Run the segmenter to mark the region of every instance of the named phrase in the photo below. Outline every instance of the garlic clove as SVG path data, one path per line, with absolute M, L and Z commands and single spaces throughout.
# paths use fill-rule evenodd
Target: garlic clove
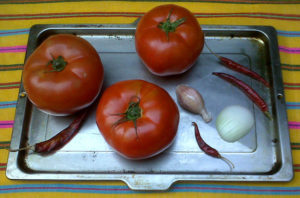
M 196 114 L 200 114 L 204 120 L 206 122 L 210 122 L 212 119 L 211 114 L 207 112 L 206 107 L 205 109 L 204 101 L 200 93 L 195 89 L 186 85 L 178 85 L 176 88 L 176 94 L 178 102 L 182 107 L 182 108 L 186 109 L 186 110 Z

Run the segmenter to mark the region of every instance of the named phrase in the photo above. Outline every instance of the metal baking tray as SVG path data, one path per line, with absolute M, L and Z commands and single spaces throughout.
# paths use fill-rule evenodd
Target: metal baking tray
M 77 136 L 58 152 L 48 156 L 42 156 L 30 151 L 10 152 L 7 167 L 7 177 L 11 179 L 34 180 L 122 180 L 132 189 L 139 190 L 167 190 L 174 182 L 183 180 L 196 181 L 290 181 L 293 177 L 293 169 L 283 85 L 276 31 L 273 27 L 259 26 L 202 26 L 207 44 L 217 53 L 232 59 L 250 68 L 260 74 L 271 83 L 272 89 L 265 88 L 262 84 L 243 75 L 226 68 L 219 63 L 216 57 L 205 48 L 192 69 L 181 75 L 169 77 L 159 77 L 151 74 L 145 69 L 136 53 L 134 36 L 136 24 L 127 25 L 34 25 L 30 31 L 26 57 L 28 57 L 41 42 L 50 35 L 61 33 L 75 34 L 87 40 L 96 48 L 104 64 L 105 76 L 103 89 L 118 81 L 130 79 L 142 79 L 157 84 L 167 90 L 176 102 L 175 87 L 179 84 L 187 84 L 197 89 L 203 96 L 208 110 L 212 113 L 213 121 L 207 124 L 203 122 L 200 116 L 189 113 L 180 107 L 180 120 L 178 134 L 172 146 L 161 154 L 149 159 L 137 161 L 125 159 L 114 152 L 103 139 L 95 123 L 95 111 L 97 102 L 93 105 L 92 110 Z M 24 95 L 20 94 L 16 110 L 16 114 L 11 143 L 11 148 L 17 148 L 43 141 L 51 137 L 69 124 L 74 117 L 56 117 L 45 114 L 34 107 Z M 236 143 L 228 143 L 222 140 L 215 129 L 215 121 L 218 114 L 225 106 L 236 104 L 244 106 L 251 110 L 255 116 L 255 126 L 252 131 Z M 239 89 L 211 74 L 213 72 L 225 72 L 233 75 L 251 85 L 268 103 L 273 120 L 269 120 Z M 224 161 L 206 155 L 199 149 L 195 140 L 192 121 L 197 122 L 203 137 L 208 144 L 215 148 L 225 157 L 234 163 L 235 167 L 232 171 Z M 19 93 L 25 92 L 22 85 Z

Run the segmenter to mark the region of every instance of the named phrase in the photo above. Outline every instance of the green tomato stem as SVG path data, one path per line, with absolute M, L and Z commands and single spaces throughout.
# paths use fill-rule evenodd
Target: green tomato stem
M 64 70 L 65 66 L 66 68 L 67 63 L 62 56 L 58 56 L 56 60 L 52 54 L 51 57 L 52 55 L 52 60 L 49 61 L 47 65 L 47 66 L 51 65 L 52 66 L 52 70 L 48 71 L 49 72 L 59 72 L 63 70 Z
M 185 22 L 185 18 L 181 18 L 173 22 L 170 21 L 170 17 L 173 10 L 171 9 L 167 18 L 165 22 L 161 22 L 158 24 L 158 28 L 159 28 L 165 32 L 168 40 L 169 40 L 169 32 L 175 32 L 175 31 L 177 27 Z
M 116 115 L 120 115 L 124 116 L 112 125 L 115 126 L 116 126 L 120 124 L 128 121 L 132 121 L 134 124 L 135 129 L 137 138 L 138 138 L 137 129 L 137 119 L 139 119 L 141 117 L 142 113 L 142 111 L 139 105 L 140 103 L 140 98 L 136 96 L 134 96 L 129 103 L 129 105 L 126 111 L 126 112 L 118 114 L 113 114 Z M 137 101 L 133 100 L 136 99 L 137 99 Z

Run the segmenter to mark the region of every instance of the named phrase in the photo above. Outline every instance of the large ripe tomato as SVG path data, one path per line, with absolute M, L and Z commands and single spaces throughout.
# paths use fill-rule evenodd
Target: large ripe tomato
M 23 76 L 23 81 L 24 87 L 30 101 L 40 109 L 45 112 L 56 115 L 66 115 L 71 114 L 90 105 L 95 100 L 101 89 L 103 80 L 103 67 L 99 56 L 94 48 L 85 40 L 77 36 L 66 34 L 58 34 L 49 37 L 37 47 L 27 60 L 24 67 Z
M 177 106 L 171 97 L 165 90 L 154 84 L 141 80 L 128 80 L 119 82 L 106 89 L 101 98 L 97 108 L 96 117 L 96 121 L 100 131 L 107 142 L 110 145 L 119 153 L 129 159 L 144 159 L 155 155 L 163 151 L 170 145 L 176 136 L 179 120 L 179 112 Z
M 192 13 L 185 8 L 175 5 L 163 5 L 154 8 L 144 15 L 139 22 L 136 29 L 135 40 L 136 50 L 143 63 L 154 75 L 164 76 L 178 74 L 185 72 L 193 65 L 203 49 L 204 41 L 204 35 L 198 22 Z

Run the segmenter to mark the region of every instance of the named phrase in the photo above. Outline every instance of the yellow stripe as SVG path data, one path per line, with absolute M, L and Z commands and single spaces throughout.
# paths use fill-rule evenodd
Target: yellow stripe
M 24 63 L 25 55 L 25 53 L 21 52 L 17 52 L 19 53 L 0 53 L 0 56 L 1 64 L 17 64 Z M 8 71 L 4 71 L 4 72 L 3 74 L 1 70 L 0 76 L 1 74 L 0 79 L 0 81 L 2 81 L 2 77 L 5 77 L 7 73 L 4 73 L 7 72 Z
M 299 81 L 300 76 L 300 72 L 296 72 L 284 70 L 282 70 L 283 80 L 286 83 L 294 83 Z M 297 62 L 293 62 L 296 60 L 292 59 L 289 62 L 291 61 L 292 63 L 297 64 Z M 287 92 L 290 91 L 292 90 L 287 90 Z
M 14 6 L 8 5 L 1 5 L 0 10 L 3 10 L 2 15 L 11 14 L 21 14 L 44 13 L 54 13 L 77 12 L 145 12 L 154 7 L 166 3 L 158 2 L 152 3 L 154 2 L 110 2 L 102 1 L 100 2 L 91 2 L 87 3 L 83 2 L 67 3 L 33 4 L 29 4 L 23 5 L 19 4 Z M 192 12 L 197 13 L 242 13 L 244 12 L 249 13 L 254 12 L 287 14 L 286 10 L 288 7 L 289 11 L 288 14 L 299 14 L 300 5 L 295 5 L 291 11 L 291 5 L 265 5 L 261 4 L 257 5 L 250 5 L 246 6 L 238 4 L 233 5 L 231 4 L 207 3 L 175 3 L 184 6 Z M 199 19 L 200 24 L 224 24 L 224 20 L 226 24 L 243 25 L 245 24 L 250 25 L 271 25 L 281 29 L 289 28 L 289 30 L 295 30 L 300 28 L 298 25 L 299 21 L 284 21 L 273 19 L 261 19 L 240 17 L 231 17 L 223 18 L 215 17 L 213 18 L 207 18 Z M 84 17 L 79 20 L 69 19 L 31 20 L 34 21 L 39 21 L 39 23 L 65 23 L 116 23 L 120 22 L 125 23 L 129 23 L 133 21 L 126 19 L 126 17 L 113 20 L 108 19 L 100 20 L 96 18 L 92 18 L 84 19 Z M 16 25 L 9 22 L 1 21 L 0 23 L 6 23 L 7 27 L 30 27 L 35 22 L 19 20 L 21 21 L 13 21 L 18 23 Z
M 293 48 L 300 48 L 299 44 L 300 42 L 300 34 L 299 37 L 288 37 L 278 36 L 278 39 L 279 45 L 288 47 Z M 295 58 L 299 56 L 299 55 L 294 54 L 290 54 L 296 57 Z M 286 54 L 282 53 L 283 56 L 286 56 L 284 55 Z M 300 22 L 300 21 L 298 22 L 299 24 Z
M 0 74 L 0 83 L 17 82 L 21 81 L 22 70 L 15 70 L 13 71 L 1 71 Z M 0 89 L 0 91 L 4 91 L 2 90 Z M 12 62 L 11 64 L 13 64 Z
M 16 101 L 18 98 L 19 89 L 17 88 L 12 88 L 14 89 L 0 90 L 0 102 L 3 102 Z M 3 109 L 0 108 L 0 113 Z
M 300 121 L 300 119 L 299 110 L 287 110 L 288 120 L 293 121 Z
M 0 131 L 1 136 L 0 137 L 0 141 L 9 141 L 11 140 L 12 128 L 1 128 Z M 0 119 L 3 120 L 8 120 L 6 119 Z
M 293 142 L 300 142 L 300 129 L 290 129 L 290 138 L 292 141 Z
M 15 114 L 15 108 L 7 108 L 5 109 L 0 109 L 0 120 L 5 120 L 3 121 L 10 120 L 14 120 Z
M 23 34 L 25 35 L 18 35 L 10 36 L 6 36 L 1 39 L 1 36 L 0 39 L 0 47 L 16 46 L 20 46 L 27 45 L 28 38 L 28 34 Z
M 28 4 L 2 5 L 0 6 L 1 10 L 3 10 L 2 14 L 14 14 L 29 13 L 27 14 L 35 13 L 39 13 L 44 11 L 47 13 L 65 12 L 88 11 L 113 11 L 134 12 L 147 11 L 156 6 L 164 4 L 171 4 L 168 2 L 145 2 L 115 1 L 101 1 L 97 2 L 72 2 L 41 4 Z M 200 12 L 205 13 L 216 12 L 216 10 L 226 13 L 237 12 L 242 12 L 246 10 L 251 11 L 259 12 L 278 13 L 287 14 L 286 10 L 288 9 L 290 14 L 299 14 L 299 5 L 286 5 L 254 4 L 246 6 L 242 4 L 229 4 L 211 3 L 191 2 L 187 3 L 183 2 L 177 2 L 173 4 L 180 5 L 188 9 L 192 12 Z
M 138 17 L 104 17 L 98 16 L 100 17 L 77 17 L 50 19 L 36 19 L 24 20 L 4 21 L 0 21 L 0 27 L 5 27 L 5 29 L 25 28 L 29 28 L 33 25 L 38 23 L 39 24 L 75 24 L 73 23 L 80 24 L 120 24 L 124 23 L 126 24 L 134 22 Z M 272 26 L 279 30 L 291 29 L 291 31 L 299 31 L 300 29 L 298 25 L 300 21 L 284 21 L 272 19 L 249 18 L 241 17 L 225 17 L 221 18 L 217 17 L 212 17 L 210 18 L 198 18 L 198 22 L 202 25 L 221 25 L 219 24 L 226 25 L 253 25 Z M 294 27 L 292 29 L 289 27 Z

